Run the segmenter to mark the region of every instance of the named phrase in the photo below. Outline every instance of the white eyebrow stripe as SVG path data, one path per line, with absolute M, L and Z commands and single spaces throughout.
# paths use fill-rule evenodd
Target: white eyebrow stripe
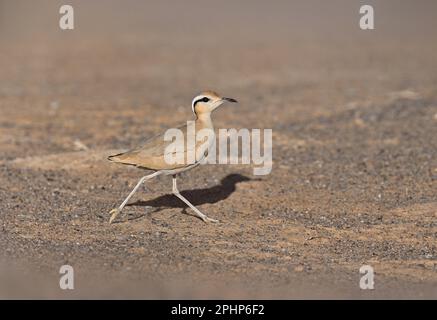
M 201 95 L 197 96 L 192 100 L 192 110 L 194 114 L 195 112 L 194 108 L 195 104 L 199 101 L 197 100 L 200 100 L 206 97 L 207 96 Z

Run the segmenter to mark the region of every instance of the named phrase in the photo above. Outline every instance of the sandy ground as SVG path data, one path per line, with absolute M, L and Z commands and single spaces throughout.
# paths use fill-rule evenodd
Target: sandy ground
M 375 6 L 376 30 L 362 32 L 358 27 L 360 1 L 279 1 L 271 4 L 261 1 L 224 2 L 194 1 L 175 2 L 113 1 L 97 2 L 69 1 L 75 8 L 75 31 L 61 31 L 58 27 L 60 1 L 2 1 L 0 10 L 0 298 L 395 298 L 437 298 L 437 42 L 437 5 L 432 1 L 366 1 Z M 206 224 L 190 215 L 182 203 L 171 195 L 171 177 L 158 177 L 137 194 L 115 224 L 108 225 L 109 211 L 121 202 L 144 172 L 139 169 L 110 164 L 105 157 L 112 152 L 133 147 L 158 132 L 192 119 L 190 100 L 203 89 L 212 89 L 241 101 L 237 106 L 224 106 L 213 115 L 216 128 L 271 128 L 273 132 L 273 170 L 268 176 L 254 176 L 251 165 L 203 166 L 182 174 L 179 185 L 185 196 L 210 216 L 222 220 L 220 224 Z M 375 267 L 375 290 L 359 290 L 359 269 L 364 263 Z M 75 290 L 59 290 L 59 268 L 66 263 L 75 268 Z

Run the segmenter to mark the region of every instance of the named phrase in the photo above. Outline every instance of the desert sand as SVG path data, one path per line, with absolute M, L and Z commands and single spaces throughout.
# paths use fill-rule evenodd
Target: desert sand
M 0 8 L 0 298 L 437 298 L 437 27 L 437 7 L 434 1 L 402 3 L 395 1 L 370 1 L 375 7 L 375 30 L 363 31 L 358 28 L 360 1 L 246 1 L 230 2 L 188 1 L 110 1 L 100 2 L 68 1 L 75 8 L 75 30 L 59 30 L 59 1 L 2 1 Z M 114 164 L 105 160 L 110 153 L 135 147 L 155 134 L 193 119 L 190 103 L 193 97 L 206 88 L 240 100 L 238 105 L 225 105 L 213 114 L 216 128 L 268 128 L 273 130 L 273 171 L 267 176 L 253 176 L 253 165 L 205 165 L 182 174 L 178 189 L 200 209 L 222 223 L 206 224 L 192 216 L 182 203 L 171 194 L 171 177 L 160 177 L 146 184 L 113 225 L 108 224 L 109 211 L 120 203 L 146 171 Z M 66 263 L 75 268 L 75 290 L 59 290 L 59 268 Z M 371 265 L 375 271 L 375 290 L 361 290 L 358 285 L 361 265 Z

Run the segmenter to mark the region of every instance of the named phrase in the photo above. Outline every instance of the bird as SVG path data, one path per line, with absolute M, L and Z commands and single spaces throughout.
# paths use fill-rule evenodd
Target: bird
M 207 155 L 208 149 L 214 141 L 213 139 L 208 140 L 206 148 L 204 143 L 200 143 L 196 140 L 194 147 L 196 152 L 193 161 L 177 161 L 174 163 L 167 161 L 168 146 L 173 142 L 165 140 L 165 133 L 161 133 L 147 140 L 140 146 L 134 149 L 121 153 L 109 156 L 107 160 L 119 164 L 135 166 L 141 169 L 152 170 L 153 173 L 143 176 L 119 207 L 111 210 L 110 215 L 109 223 L 112 223 L 121 212 L 127 203 L 143 183 L 151 179 L 160 175 L 172 175 L 172 193 L 194 211 L 194 214 L 205 222 L 211 222 L 216 223 L 220 221 L 210 218 L 199 210 L 184 197 L 179 192 L 176 181 L 177 175 L 183 172 L 197 167 Z M 216 92 L 208 90 L 201 93 L 193 98 L 191 105 L 195 118 L 195 135 L 199 134 L 199 131 L 203 129 L 209 130 L 214 134 L 214 129 L 211 117 L 211 113 L 220 106 L 226 102 L 237 103 L 236 99 L 220 96 Z M 188 158 L 189 147 L 172 151 L 184 159 Z M 188 123 L 177 128 L 186 135 L 189 134 Z

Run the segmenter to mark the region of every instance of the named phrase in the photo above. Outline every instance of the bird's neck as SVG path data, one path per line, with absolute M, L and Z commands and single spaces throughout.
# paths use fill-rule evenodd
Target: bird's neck
M 202 127 L 207 128 L 213 128 L 213 126 L 211 118 L 211 113 L 207 112 L 209 113 L 202 113 L 197 115 L 197 117 L 196 122 L 200 124 Z

